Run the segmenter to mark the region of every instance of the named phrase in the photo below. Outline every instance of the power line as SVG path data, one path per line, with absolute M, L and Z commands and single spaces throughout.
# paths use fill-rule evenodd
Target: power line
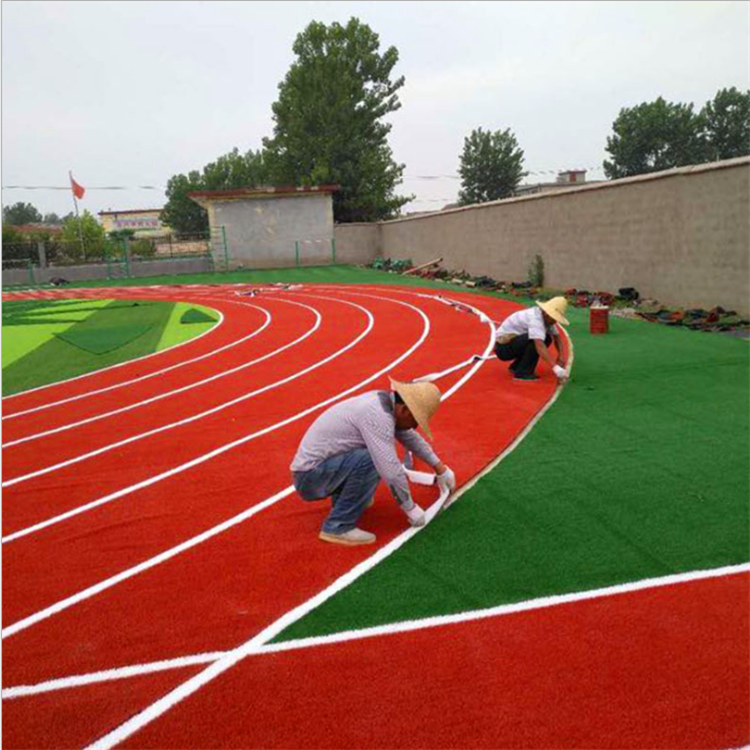
M 166 186 L 159 185 L 116 186 L 96 186 L 86 187 L 86 190 L 97 191 L 140 190 L 166 190 Z M 53 185 L 3 185 L 1 190 L 53 190 L 68 191 L 72 188 L 68 185 L 59 186 Z M 570 169 L 527 170 L 524 175 L 557 175 L 562 172 L 573 171 L 592 171 L 603 170 L 602 166 L 590 166 Z M 430 181 L 434 181 L 443 179 L 460 180 L 460 175 L 456 174 L 414 175 L 407 174 L 404 178 Z
M 131 190 L 135 189 L 152 190 L 164 190 L 166 186 L 143 185 L 145 186 L 100 186 L 86 187 L 86 191 L 93 190 L 101 190 L 105 191 L 110 190 Z M 19 189 L 24 190 L 60 190 L 71 191 L 70 185 L 64 186 L 45 186 L 23 185 L 2 185 L 3 190 Z

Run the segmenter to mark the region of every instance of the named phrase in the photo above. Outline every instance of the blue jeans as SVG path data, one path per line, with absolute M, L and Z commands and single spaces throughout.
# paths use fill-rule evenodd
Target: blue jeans
M 330 457 L 311 470 L 293 473 L 294 487 L 305 502 L 332 497 L 332 509 L 321 527 L 324 532 L 337 534 L 344 533 L 356 527 L 358 521 L 374 494 L 380 479 L 369 452 L 365 447 Z

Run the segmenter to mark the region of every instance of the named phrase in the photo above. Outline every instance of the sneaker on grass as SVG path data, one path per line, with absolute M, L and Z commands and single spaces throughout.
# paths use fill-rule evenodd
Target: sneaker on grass
M 345 532 L 339 533 L 333 533 L 321 531 L 318 538 L 323 541 L 347 545 L 356 545 L 373 543 L 376 539 L 376 535 L 365 531 L 355 527 Z

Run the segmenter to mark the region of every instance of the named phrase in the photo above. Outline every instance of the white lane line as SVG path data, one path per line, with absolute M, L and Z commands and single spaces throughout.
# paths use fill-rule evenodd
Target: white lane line
M 586 601 L 699 581 L 750 573 L 750 563 L 739 564 L 639 580 L 628 583 L 558 595 L 552 595 L 494 607 L 391 623 L 384 625 L 339 632 L 329 635 L 315 636 L 261 645 L 247 656 L 257 656 L 331 645 L 440 627 L 456 625 Z M 231 651 L 215 651 L 132 665 L 48 680 L 39 683 L 9 687 L 2 690 L 2 699 L 7 700 L 163 671 L 175 670 L 195 665 L 212 663 L 229 655 Z
M 268 642 L 294 622 L 347 586 L 391 554 L 424 527 L 410 527 L 365 560 L 350 570 L 313 598 L 291 610 L 240 646 L 210 665 L 203 671 L 188 680 L 119 727 L 89 746 L 98 750 L 112 747 L 122 741 L 230 668 Z M 456 385 L 460 387 L 485 363 L 481 361 Z M 490 334 L 487 350 L 494 346 L 494 327 L 488 318 Z M 442 503 L 438 500 L 428 511 L 428 516 L 434 517 Z M 447 398 L 457 391 L 455 387 L 443 398 Z
M 0 486 L 4 488 L 62 469 L 124 446 L 147 438 L 165 431 L 177 428 L 209 416 L 292 381 L 304 375 L 330 360 L 329 358 L 293 375 L 250 392 L 212 408 L 186 418 L 140 433 L 66 460 L 9 480 L 4 481 Z M 317 317 L 314 326 L 301 337 L 283 346 L 264 356 L 265 360 L 294 346 L 315 332 L 321 324 L 321 318 L 318 312 L 314 311 Z M 363 308 L 355 304 L 341 301 L 364 311 L 370 320 L 366 332 L 351 344 L 337 352 L 332 356 L 338 356 L 356 344 L 362 338 L 367 335 L 372 327 L 372 321 L 370 313 Z M 3 538 L 3 544 L 7 538 Z
M 426 526 L 419 528 L 409 528 L 371 556 L 353 568 L 316 596 L 288 612 L 261 632 L 210 665 L 204 670 L 191 678 L 111 732 L 90 745 L 87 750 L 104 750 L 115 746 L 169 710 L 185 698 L 194 693 L 247 656 L 255 653 L 285 629 L 351 583 L 398 549 L 413 536 Z M 490 339 L 485 353 L 494 348 L 495 329 L 490 318 L 483 313 L 484 318 L 479 317 L 490 327 Z M 456 385 L 460 387 L 484 364 L 482 360 Z M 430 521 L 440 509 L 439 500 L 427 512 Z M 538 422 L 545 410 L 541 410 L 534 419 L 534 423 Z M 561 390 L 558 386 L 553 397 L 554 401 Z M 456 392 L 455 386 L 448 395 Z M 503 454 L 508 456 L 509 450 Z
M 320 314 L 310 306 L 286 300 L 287 303 L 308 309 L 316 316 L 316 321 L 312 328 L 289 344 L 255 359 L 195 382 L 170 391 L 166 391 L 136 403 L 103 413 L 42 432 L 31 435 L 3 444 L 3 449 L 62 432 L 136 409 L 172 396 L 183 393 L 256 365 L 300 343 L 313 333 L 320 326 Z
M 31 685 L 22 685 L 2 689 L 2 700 L 8 700 L 88 685 L 182 668 L 214 662 L 227 652 L 222 651 L 198 654 L 172 659 L 116 668 L 62 678 L 49 680 Z
M 7 638 L 69 608 L 103 592 L 137 575 L 157 566 L 245 521 L 294 492 L 294 487 L 290 486 L 239 514 L 141 563 L 119 573 L 39 611 L 2 629 L 2 641 Z
M 256 514 L 260 506 L 256 505 L 242 513 L 197 536 L 138 565 L 56 603 L 3 629 L 2 640 L 6 638 L 113 586 L 202 542 Z M 424 322 L 422 335 L 409 349 L 385 367 L 354 386 L 283 421 L 233 442 L 180 466 L 101 499 L 84 507 L 86 510 L 148 486 L 207 461 L 241 444 L 293 422 L 358 390 L 390 370 L 413 353 L 422 344 L 429 334 L 430 326 L 429 321 L 422 311 L 405 303 L 392 300 L 397 304 L 406 306 L 418 311 Z M 295 491 L 291 485 L 259 504 L 264 509 Z
M 130 364 L 143 361 L 150 358 L 161 355 L 167 352 L 172 352 L 178 348 L 197 341 L 207 335 L 216 332 L 223 322 L 223 318 L 214 326 L 203 333 L 193 338 L 175 345 L 166 349 L 106 367 L 101 369 L 63 380 L 29 389 L 2 397 L 2 401 L 10 400 L 14 398 L 75 381 L 115 369 Z M 97 297 L 91 297 L 83 299 L 102 299 Z M 126 298 L 114 297 L 117 299 L 128 299 Z M 166 301 L 175 301 L 173 300 L 163 300 Z
M 331 634 L 271 643 L 266 642 L 255 650 L 253 654 L 273 653 L 344 642 L 481 620 L 558 606 L 566 604 L 627 594 L 639 591 L 740 574 L 750 572 L 750 562 L 714 568 L 667 575 L 588 590 L 540 597 L 510 604 L 498 605 L 494 607 L 393 623 Z M 226 653 L 218 655 L 219 659 L 226 658 Z
M 262 326 L 250 334 L 197 357 L 185 360 L 151 373 L 106 387 L 88 391 L 85 393 L 51 402 L 2 417 L 3 421 L 12 419 L 65 404 L 144 381 L 182 367 L 216 355 L 251 339 L 266 329 L 271 322 L 272 317 L 268 311 L 255 305 L 244 305 L 262 311 L 266 317 Z M 220 318 L 215 328 L 222 324 L 225 316 L 219 310 L 213 310 L 219 314 Z M 185 342 L 196 341 L 212 329 Z M 107 368 L 95 371 L 99 373 L 104 372 Z M 170 347 L 169 351 L 181 345 Z M 138 360 L 129 360 L 133 362 Z
M 370 312 L 359 306 L 352 303 L 344 303 L 357 307 L 366 313 L 368 320 L 365 330 L 354 340 L 328 357 L 292 375 L 201 413 L 167 425 L 139 434 L 61 463 L 3 483 L 2 487 L 17 483 L 74 464 L 164 431 L 185 425 L 271 390 L 301 377 L 331 361 L 353 347 L 369 334 L 375 322 Z M 2 538 L 2 545 L 100 506 L 142 487 L 148 486 L 153 482 L 151 478 L 59 515 L 12 533 Z M 271 431 L 284 423 L 277 424 L 219 448 L 205 455 L 210 458 L 219 455 L 230 448 Z M 201 456 L 181 466 L 199 465 L 205 458 Z M 317 318 L 314 326 L 303 338 L 314 332 L 320 324 L 320 315 L 316 312 Z M 156 476 L 161 477 L 170 476 L 174 470 L 170 470 Z M 284 346 L 279 351 L 293 346 L 296 342 Z

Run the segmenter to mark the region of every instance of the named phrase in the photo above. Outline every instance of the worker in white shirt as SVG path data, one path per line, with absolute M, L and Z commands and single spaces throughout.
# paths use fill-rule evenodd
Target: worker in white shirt
M 412 500 L 405 470 L 396 452 L 394 440 L 398 441 L 435 470 L 440 488 L 456 489 L 455 474 L 439 458 L 428 443 L 416 431 L 417 425 L 432 439 L 428 422 L 440 405 L 440 391 L 432 382 L 404 383 L 391 381 L 392 391 L 373 391 L 348 399 L 329 408 L 307 429 L 290 467 L 295 488 L 303 500 L 310 501 L 332 497 L 332 507 L 322 526 L 319 537 L 323 541 L 349 545 L 369 544 L 375 541 L 376 535 L 356 527 L 358 520 L 373 501 L 376 489 L 381 479 L 385 481 L 412 526 L 422 526 L 425 522 L 425 512 Z
M 496 338 L 495 353 L 501 361 L 512 361 L 510 368 L 514 375 L 514 379 L 520 381 L 532 381 L 540 379 L 535 370 L 540 358 L 549 364 L 559 381 L 566 381 L 565 356 L 557 324 L 569 325 L 565 315 L 568 301 L 562 296 L 553 298 L 546 302 L 537 302 L 535 307 L 531 307 L 512 314 L 502 322 L 497 331 Z M 557 352 L 556 359 L 549 348 L 553 341 Z

